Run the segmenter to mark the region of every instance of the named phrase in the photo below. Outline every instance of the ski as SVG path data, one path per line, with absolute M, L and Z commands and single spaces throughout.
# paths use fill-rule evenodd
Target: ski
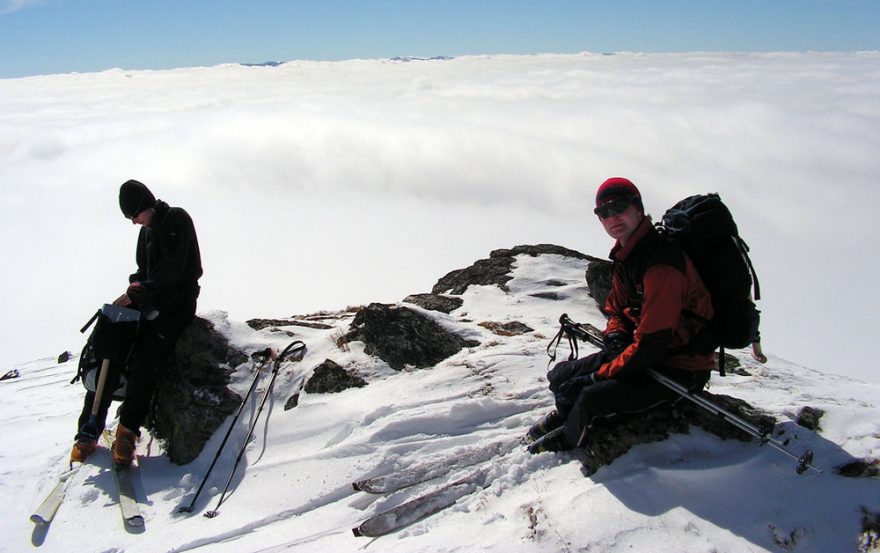
M 124 523 L 129 526 L 138 527 L 144 526 L 144 518 L 141 512 L 133 483 L 134 477 L 138 470 L 136 466 L 132 465 L 131 467 L 113 467 L 115 477 L 117 484 L 119 496 L 119 503 Z
M 394 508 L 373 515 L 352 530 L 354 536 L 379 537 L 393 532 L 419 521 L 444 509 L 455 503 L 458 499 L 474 492 L 478 488 L 485 485 L 489 469 L 483 468 L 436 490 L 423 494 Z
M 444 475 L 458 469 L 478 464 L 497 456 L 505 454 L 512 450 L 520 443 L 519 439 L 495 442 L 481 447 L 476 447 L 450 456 L 416 465 L 385 475 L 365 479 L 352 483 L 354 490 L 374 494 L 391 493 Z
M 47 525 L 52 521 L 64 498 L 69 484 L 73 477 L 79 470 L 82 465 L 77 463 L 59 476 L 58 481 L 53 488 L 36 509 L 30 516 L 30 520 L 39 525 Z
M 135 489 L 134 483 L 139 473 L 136 461 L 127 467 L 118 466 L 114 462 L 111 469 L 114 474 L 114 478 L 117 485 L 119 505 L 124 524 L 133 527 L 144 527 L 144 518 L 141 512 Z M 106 443 L 108 444 L 108 448 L 112 451 L 112 443 L 113 439 L 109 431 L 105 430 L 103 434 Z

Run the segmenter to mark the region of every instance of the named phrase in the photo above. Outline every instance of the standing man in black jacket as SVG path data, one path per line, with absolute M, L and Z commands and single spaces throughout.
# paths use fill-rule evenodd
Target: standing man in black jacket
M 127 360 L 127 385 L 125 398 L 120 409 L 120 419 L 112 449 L 114 463 L 125 467 L 132 462 L 141 425 L 145 422 L 160 366 L 173 350 L 177 340 L 194 317 L 200 288 L 197 281 L 203 273 L 198 242 L 192 219 L 184 209 L 170 206 L 162 200 L 157 200 L 147 187 L 139 181 L 130 180 L 121 185 L 119 196 L 120 207 L 125 217 L 141 227 L 136 250 L 137 271 L 129 277 L 129 287 L 113 304 L 142 311 L 142 321 Z M 71 461 L 81 461 L 96 448 L 95 440 L 78 434 L 71 455 Z M 106 393 L 100 404 L 99 425 L 103 426 L 111 401 L 111 393 Z M 80 429 L 89 418 L 94 394 L 89 392 L 79 421 Z M 106 389 L 113 390 L 119 380 L 120 367 L 110 371 Z

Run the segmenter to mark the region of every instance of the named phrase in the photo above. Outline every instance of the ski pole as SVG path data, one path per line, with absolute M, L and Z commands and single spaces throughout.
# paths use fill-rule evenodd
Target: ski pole
M 278 355 L 273 365 L 272 376 L 259 404 L 252 423 L 246 436 L 236 459 L 234 463 L 223 491 L 214 510 L 208 511 L 203 515 L 208 518 L 214 518 L 220 514 L 218 510 L 225 500 L 227 492 L 249 441 L 252 435 L 258 421 L 263 408 L 270 394 L 279 370 L 281 363 L 286 357 L 292 353 L 296 353 L 296 360 L 300 360 L 305 352 L 306 346 L 304 342 L 298 340 L 291 343 Z
M 782 442 L 771 437 L 769 432 L 765 432 L 749 422 L 718 406 L 666 376 L 653 369 L 648 369 L 648 374 L 658 382 L 683 397 L 695 403 L 718 417 L 739 428 L 758 440 L 759 445 L 768 444 L 784 454 L 797 461 L 796 470 L 797 474 L 802 474 L 810 469 L 822 474 L 822 470 L 812 464 L 814 456 L 812 450 L 806 449 L 803 454 L 799 456 L 787 450 Z M 567 314 L 563 314 L 560 318 L 560 323 L 565 333 L 604 349 L 604 344 L 601 331 L 592 325 L 576 323 L 569 318 Z
M 274 352 L 268 348 L 262 352 L 256 353 L 252 356 L 263 355 L 263 360 L 256 369 L 254 378 L 251 385 L 244 396 L 236 413 L 214 457 L 189 505 L 180 506 L 177 513 L 191 513 L 198 498 L 208 480 L 209 476 L 218 460 L 247 402 L 257 385 L 262 370 L 270 359 L 274 357 Z

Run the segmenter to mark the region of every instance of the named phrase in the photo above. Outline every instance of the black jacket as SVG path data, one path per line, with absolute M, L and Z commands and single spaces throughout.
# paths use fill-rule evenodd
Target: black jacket
M 160 200 L 156 204 L 154 217 L 149 227 L 141 228 L 138 238 L 136 256 L 138 270 L 128 278 L 130 282 L 140 282 L 140 287 L 129 289 L 129 295 L 141 308 L 152 307 L 160 311 L 164 308 L 182 300 L 195 300 L 199 294 L 198 279 L 203 275 L 198 241 L 192 220 L 184 209 L 171 206 Z

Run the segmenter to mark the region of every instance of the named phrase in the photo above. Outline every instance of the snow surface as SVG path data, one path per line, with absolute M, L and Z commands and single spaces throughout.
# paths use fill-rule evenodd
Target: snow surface
M 437 514 L 377 540 L 353 537 L 351 529 L 372 514 L 467 474 L 463 470 L 384 497 L 353 491 L 350 482 L 464 451 L 467 447 L 518 437 L 552 406 L 545 379 L 545 348 L 563 311 L 579 321 L 603 324 L 583 281 L 585 262 L 555 255 L 518 256 L 508 295 L 495 286 L 471 286 L 463 296 L 465 304 L 450 315 L 420 310 L 450 330 L 481 342 L 428 369 L 397 372 L 366 354 L 358 341 L 342 352 L 333 340 L 350 324 L 351 314 L 341 314 L 332 330 L 285 327 L 309 345 L 303 361 L 284 365 L 218 518 L 200 516 L 214 507 L 250 421 L 243 415 L 192 515 L 177 514 L 178 507 L 190 501 L 225 432 L 222 426 L 196 461 L 183 467 L 170 464 L 158 443 L 145 436 L 138 448 L 145 528 L 127 532 L 122 525 L 106 448 L 98 451 L 76 476 L 53 523 L 37 528 L 27 518 L 65 467 L 83 391 L 79 384 L 69 385 L 77 360 L 62 364 L 46 358 L 23 365 L 19 379 L 0 382 L 0 470 L 2 551 L 230 551 L 374 551 L 439 552 L 651 551 L 686 552 L 794 551 L 825 552 L 855 551 L 861 527 L 861 506 L 880 512 L 880 486 L 876 479 L 850 479 L 835 475 L 833 468 L 852 458 L 880 457 L 879 386 L 828 375 L 773 357 L 761 367 L 742 352 L 734 352 L 752 376 L 713 377 L 712 391 L 737 396 L 774 414 L 792 451 L 812 448 L 824 473 L 796 475 L 793 461 L 768 447 L 723 440 L 699 430 L 635 449 L 586 479 L 576 453 L 529 455 L 521 447 L 488 463 L 487 485 Z M 333 394 L 301 394 L 298 407 L 284 412 L 283 404 L 313 367 L 329 358 L 367 378 L 369 386 Z M 255 331 L 219 311 L 206 314 L 232 342 L 249 353 L 269 345 L 279 349 L 294 339 L 282 332 Z M 791 420 L 806 405 L 826 410 L 820 434 L 805 430 Z M 513 337 L 497 336 L 477 323 L 515 321 L 529 325 L 535 332 Z M 234 372 L 234 389 L 243 394 L 253 377 L 249 363 Z M 550 290 L 563 297 L 556 302 L 531 295 Z M 244 413 L 254 413 L 256 397 Z M 547 285 L 551 278 L 565 285 Z

